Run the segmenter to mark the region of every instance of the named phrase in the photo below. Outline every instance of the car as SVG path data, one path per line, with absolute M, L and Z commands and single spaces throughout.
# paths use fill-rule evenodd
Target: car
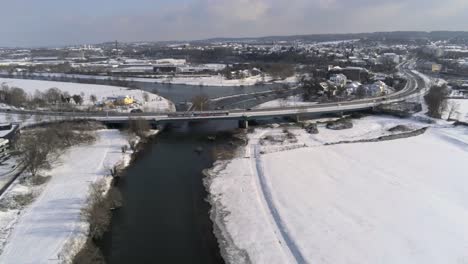
M 132 113 L 142 113 L 144 112 L 140 109 L 133 109 L 129 112 Z

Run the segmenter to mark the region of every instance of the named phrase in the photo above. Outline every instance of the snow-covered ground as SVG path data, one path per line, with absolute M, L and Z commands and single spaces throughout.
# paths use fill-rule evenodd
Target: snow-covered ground
M 226 248 L 226 256 L 231 263 L 346 263 L 468 263 L 468 179 L 465 174 L 468 169 L 468 127 L 453 128 L 449 123 L 432 125 L 426 133 L 417 137 L 374 143 L 360 143 L 325 146 L 324 143 L 374 138 L 392 133 L 387 130 L 400 124 L 415 129 L 428 125 L 417 121 L 387 117 L 368 117 L 355 121 L 354 129 L 339 131 L 328 130 L 319 124 L 320 135 L 311 135 L 298 128 L 288 128 L 297 138 L 283 144 L 260 140 L 269 134 L 279 139 L 284 132 L 281 128 L 258 129 L 249 136 L 250 141 L 238 158 L 228 161 L 219 161 L 209 173 L 208 188 L 211 195 L 211 201 L 216 207 L 215 221 L 220 225 Z
M 91 95 L 95 95 L 98 101 L 104 100 L 108 97 L 127 96 L 133 97 L 139 102 L 144 103 L 143 106 L 147 111 L 174 111 L 175 107 L 173 103 L 161 96 L 136 89 L 130 89 L 122 87 L 103 85 L 82 84 L 76 83 L 32 80 L 0 78 L 0 84 L 5 84 L 11 87 L 18 87 L 23 89 L 27 94 L 34 95 L 35 91 L 38 90 L 44 92 L 50 88 L 57 88 L 63 92 L 67 92 L 71 95 L 83 93 L 83 105 L 88 106 L 94 105 L 90 98 Z M 144 96 L 145 92 L 149 95 L 149 102 L 144 102 Z
M 266 102 L 255 107 L 257 109 L 266 109 L 271 108 L 286 107 L 305 106 L 309 106 L 317 104 L 317 102 L 304 102 L 301 95 L 293 95 L 295 96 L 290 96 L 286 98 L 281 98 Z
M 0 256 L 0 263 L 61 263 L 58 257 L 66 244 L 73 240 L 77 243 L 83 243 L 86 238 L 87 226 L 80 217 L 80 209 L 84 206 L 87 196 L 90 183 L 105 178 L 108 174 L 107 167 L 111 167 L 119 162 L 128 163 L 130 154 L 122 154 L 120 147 L 127 143 L 126 137 L 117 130 L 99 130 L 97 141 L 90 145 L 75 146 L 67 151 L 47 174 L 51 176 L 50 181 L 43 186 L 35 200 L 23 210 L 13 209 L 0 211 L 0 242 L 7 242 L 0 246 L 3 250 Z M 16 181 L 0 199 L 7 199 L 12 193 L 24 194 L 30 192 L 30 188 Z
M 0 163 L 0 188 L 2 188 L 10 182 L 14 177 L 14 176 L 20 172 L 18 167 L 17 166 L 17 160 L 13 157 L 10 156 L 8 159 Z
M 457 106 L 455 108 L 455 113 L 452 114 L 452 119 L 454 119 L 465 122 L 468 122 L 468 99 L 449 99 L 448 102 L 449 107 L 448 108 L 444 116 L 442 117 L 447 117 L 448 115 L 447 111 L 449 111 L 452 104 Z
M 167 76 L 160 78 L 143 78 L 133 77 L 117 78 L 120 80 L 144 82 L 155 83 L 165 83 L 189 85 L 193 85 L 197 86 L 201 85 L 206 86 L 251 86 L 256 85 L 262 82 L 269 83 L 296 83 L 298 80 L 298 76 L 292 76 L 283 80 L 275 80 L 271 77 L 267 76 L 263 78 L 259 75 L 247 77 L 242 79 L 235 79 L 229 80 L 221 75 L 215 75 L 211 76 L 201 76 L 179 77 Z M 112 78 L 108 76 L 100 76 L 72 74 L 48 73 L 39 73 L 33 75 L 52 77 L 65 77 L 85 79 L 93 79 L 106 80 Z
M 423 80 L 425 84 L 425 89 L 421 90 L 421 95 L 415 95 L 413 99 L 420 101 L 422 104 L 423 110 L 419 113 L 415 116 L 425 117 L 425 113 L 427 113 L 428 109 L 423 97 L 429 90 L 432 85 L 437 85 L 439 86 L 447 84 L 446 80 L 438 78 L 432 78 L 415 70 L 412 70 L 413 73 L 419 76 Z M 451 104 L 457 105 L 456 109 L 452 115 L 452 119 L 461 121 L 468 122 L 468 99 L 448 99 L 448 107 L 442 117 L 444 119 L 448 118 L 448 113 Z
M 157 79 L 148 79 L 153 82 L 160 83 L 166 83 L 179 84 L 192 85 L 215 86 L 249 86 L 256 85 L 263 82 L 266 83 L 295 83 L 298 81 L 296 76 L 289 77 L 284 80 L 274 80 L 270 77 L 263 78 L 259 75 L 249 77 L 241 79 L 234 79 L 230 80 L 221 75 L 214 75 L 216 76 L 198 77 L 172 77 Z M 140 78 L 134 80 L 141 81 L 145 81 L 145 79 Z

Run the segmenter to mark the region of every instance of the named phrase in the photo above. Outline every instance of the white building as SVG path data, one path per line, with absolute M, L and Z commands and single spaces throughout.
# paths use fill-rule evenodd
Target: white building
M 334 74 L 330 76 L 330 82 L 331 82 L 336 86 L 342 87 L 346 86 L 347 81 L 347 77 L 343 74 Z
M 346 86 L 346 91 L 347 95 L 349 95 L 356 94 L 357 90 L 362 84 L 359 82 L 355 82 L 357 81 L 349 83 Z
M 384 94 L 386 90 L 386 86 L 387 87 L 385 83 L 381 81 L 377 81 L 374 83 L 369 85 L 365 85 L 365 87 L 367 95 L 372 96 L 379 96 Z

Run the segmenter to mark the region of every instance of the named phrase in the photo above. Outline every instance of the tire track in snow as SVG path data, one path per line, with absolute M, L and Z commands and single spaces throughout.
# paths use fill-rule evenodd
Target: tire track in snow
M 280 243 L 285 245 L 289 251 L 290 254 L 294 259 L 296 263 L 307 263 L 304 257 L 299 248 L 295 242 L 290 236 L 286 225 L 282 219 L 277 209 L 274 204 L 272 197 L 272 193 L 270 189 L 267 184 L 267 181 L 264 174 L 262 163 L 260 157 L 260 152 L 258 143 L 256 141 L 251 147 L 251 154 L 254 157 L 251 156 L 251 161 L 255 163 L 255 173 L 259 180 L 261 192 L 266 203 L 269 211 L 274 221 L 274 223 L 281 236 L 280 240 L 281 240 L 285 243 Z

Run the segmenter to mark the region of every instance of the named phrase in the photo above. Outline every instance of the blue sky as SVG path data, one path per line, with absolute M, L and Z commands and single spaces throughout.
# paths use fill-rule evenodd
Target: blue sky
M 93 43 L 113 40 L 130 41 L 188 40 L 215 37 L 233 37 L 327 33 L 338 33 L 407 30 L 468 30 L 468 0 L 296 0 L 123 0 L 82 0 L 78 1 L 64 0 L 0 0 L 0 46 L 36 46 Z

